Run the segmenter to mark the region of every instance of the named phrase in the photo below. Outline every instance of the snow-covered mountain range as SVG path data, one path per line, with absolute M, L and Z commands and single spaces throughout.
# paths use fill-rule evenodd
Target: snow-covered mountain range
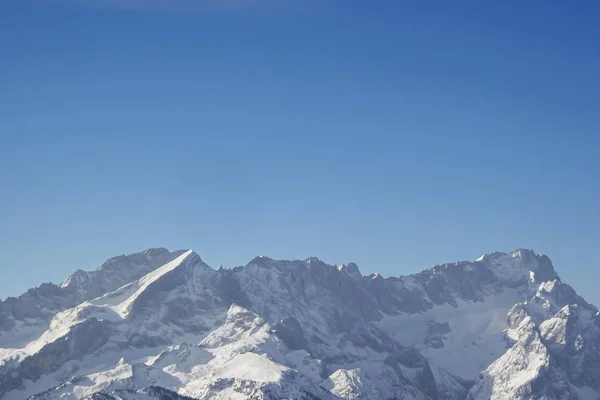
M 78 270 L 60 285 L 46 284 L 0 303 L 0 398 L 8 400 L 41 399 L 129 399 L 446 399 L 450 400 L 511 399 L 600 399 L 600 313 L 559 278 L 549 258 L 529 250 L 488 254 L 475 261 L 438 265 L 415 275 L 385 278 L 378 274 L 363 276 L 355 264 L 330 266 L 313 257 L 302 261 L 279 261 L 260 256 L 243 267 L 211 269 L 195 252 L 149 249 L 144 252 L 111 258 L 94 272 Z

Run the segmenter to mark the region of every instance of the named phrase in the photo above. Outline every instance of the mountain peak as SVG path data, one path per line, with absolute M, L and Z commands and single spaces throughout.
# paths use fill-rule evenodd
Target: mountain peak
M 253 258 L 247 265 L 267 266 L 270 263 L 274 261 L 274 260 L 266 256 L 262 255 Z
M 536 254 L 532 249 L 526 249 L 520 248 L 510 252 L 494 252 L 482 256 L 474 262 L 484 264 L 500 280 L 511 284 L 529 280 L 533 277 L 533 281 L 540 282 L 558 279 L 559 278 L 549 258 L 542 254 Z
M 505 257 L 524 258 L 528 258 L 535 257 L 535 252 L 531 249 L 519 248 L 509 252 L 495 251 L 482 255 L 475 261 L 477 262 L 487 260 L 491 260 L 500 258 Z
M 319 258 L 312 256 L 304 260 L 304 263 L 307 264 L 325 264 Z
M 174 259 L 186 251 L 187 250 L 178 250 L 170 253 L 166 248 L 150 248 L 139 252 L 133 253 L 126 255 L 124 254 L 110 258 L 101 265 L 97 270 L 107 270 L 134 267 L 138 265 L 154 265 L 157 267 L 163 264 L 165 259 Z
M 169 253 L 169 250 L 163 247 L 158 247 L 160 248 L 149 248 L 145 250 L 144 249 L 141 253 L 147 256 L 155 256 L 167 253 Z
M 110 258 L 95 270 L 91 271 L 77 270 L 58 286 L 69 294 L 75 295 L 80 300 L 89 300 L 115 290 L 120 287 L 137 279 L 173 260 L 185 253 L 185 249 L 171 252 L 164 248 L 151 248 L 140 252 L 127 255 L 121 255 Z
M 362 275 L 360 271 L 358 266 L 354 263 L 349 263 L 347 264 L 343 264 L 338 266 L 338 270 L 346 273 L 352 277 L 354 278 L 358 278 L 362 277 Z

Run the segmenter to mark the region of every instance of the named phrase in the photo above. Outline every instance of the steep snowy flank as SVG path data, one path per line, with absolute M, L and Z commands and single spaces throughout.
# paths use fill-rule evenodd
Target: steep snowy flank
M 76 294 L 80 300 L 85 300 L 97 297 L 103 294 L 114 290 L 130 282 L 139 278 L 179 256 L 186 251 L 182 250 L 171 253 L 162 247 L 157 249 L 148 249 L 142 252 L 114 257 L 108 260 L 95 271 L 89 271 L 78 270 L 59 285 L 65 292 Z
M 598 400 L 600 396 L 600 319 L 597 309 L 576 295 L 573 289 L 557 280 L 541 283 L 530 299 L 514 306 L 508 316 L 507 338 L 516 342 L 508 351 L 481 374 L 469 395 L 469 399 L 528 399 L 533 398 Z
M 137 279 L 181 255 L 184 251 L 177 251 L 172 253 L 165 249 L 149 249 L 139 253 L 114 257 L 110 259 L 94 271 L 88 271 L 78 270 L 61 284 L 44 283 L 37 288 L 31 289 L 17 298 L 11 297 L 0 303 L 0 347 L 22 346 L 42 333 L 48 327 L 48 323 L 57 312 L 76 306 L 85 300 L 89 300 L 115 290 L 120 287 Z
M 242 267 L 213 270 L 190 250 L 171 253 L 164 249 L 154 249 L 126 256 L 113 257 L 94 272 L 78 271 L 60 285 L 43 285 L 16 299 L 0 304 L 0 398 L 9 400 L 36 399 L 331 399 L 531 399 L 600 399 L 600 317 L 597 310 L 560 280 L 548 257 L 526 250 L 485 255 L 475 261 L 444 264 L 410 276 L 386 278 L 377 273 L 364 277 L 354 263 L 332 267 L 313 257 L 300 261 L 280 261 L 261 256 Z
M 218 273 L 205 265 L 195 253 L 189 251 L 140 279 L 104 296 L 56 314 L 49 325 L 49 329 L 38 338 L 21 348 L 0 349 L 0 395 L 6 394 L 6 398 L 20 399 L 55 385 L 74 371 L 89 369 L 93 370 L 106 362 L 113 363 L 125 354 L 146 356 L 160 351 L 160 347 L 170 344 L 173 337 L 198 337 L 209 329 L 225 310 L 224 306 L 207 309 L 205 297 L 209 298 L 212 304 L 219 299 L 217 295 L 202 285 L 207 275 Z M 71 358 L 64 358 L 64 354 L 52 355 L 56 350 L 65 346 L 72 350 L 75 343 L 81 343 Z M 43 363 L 44 367 L 42 374 L 29 369 L 39 370 L 38 363 Z M 49 363 L 47 357 L 52 357 L 53 361 Z M 171 323 L 176 318 L 178 325 Z M 33 380 L 33 384 L 27 384 L 28 380 Z M 88 330 L 89 325 L 96 328 Z
M 123 287 L 118 290 L 91 301 L 89 304 L 110 309 L 117 313 L 120 317 L 125 318 L 132 311 L 133 305 L 148 289 L 152 285 L 154 284 L 167 274 L 176 268 L 181 266 L 184 261 L 193 253 L 190 249 L 176 259 L 147 274 L 137 281 Z
M 399 299 L 400 313 L 386 315 L 379 325 L 404 344 L 417 348 L 431 361 L 442 366 L 464 380 L 471 380 L 507 350 L 505 331 L 507 314 L 515 304 L 521 302 L 529 296 L 533 279 L 559 279 L 550 261 L 545 255 L 536 255 L 530 250 L 519 249 L 511 253 L 494 253 L 482 256 L 474 262 L 460 262 L 436 266 L 429 270 L 407 277 L 389 278 L 387 282 L 391 293 Z

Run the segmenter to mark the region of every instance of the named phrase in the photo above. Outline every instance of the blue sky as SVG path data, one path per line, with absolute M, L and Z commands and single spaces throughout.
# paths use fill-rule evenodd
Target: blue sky
M 526 247 L 550 255 L 562 277 L 588 299 L 600 305 L 600 112 L 600 6 L 595 2 L 457 2 L 332 2 L 226 2 L 153 1 L 148 9 L 135 0 L 114 1 L 104 8 L 83 0 L 44 2 L 6 0 L 0 3 L 0 250 L 0 299 L 46 281 L 59 282 L 76 268 L 93 269 L 108 257 L 152 247 L 193 248 L 212 266 L 237 267 L 259 254 L 288 259 L 316 256 L 330 263 L 357 262 L 363 273 L 380 272 L 388 276 L 416 272 L 437 263 L 476 258 L 483 253 Z

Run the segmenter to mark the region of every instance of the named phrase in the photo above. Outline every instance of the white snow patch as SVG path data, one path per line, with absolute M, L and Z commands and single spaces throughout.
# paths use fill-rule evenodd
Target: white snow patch
M 468 302 L 461 300 L 457 301 L 457 307 L 447 304 L 441 305 L 421 313 L 392 316 L 386 315 L 377 325 L 403 344 L 417 348 L 425 357 L 464 379 L 471 379 L 488 366 L 506 351 L 506 343 L 503 332 L 506 328 L 506 317 L 509 310 L 521 299 L 521 295 L 517 289 L 506 289 L 502 293 L 488 297 L 485 302 Z M 424 340 L 428 334 L 429 322 L 448 323 L 452 332 L 443 335 L 444 347 L 440 348 L 433 348 L 424 344 Z M 462 360 L 458 364 L 455 360 Z

